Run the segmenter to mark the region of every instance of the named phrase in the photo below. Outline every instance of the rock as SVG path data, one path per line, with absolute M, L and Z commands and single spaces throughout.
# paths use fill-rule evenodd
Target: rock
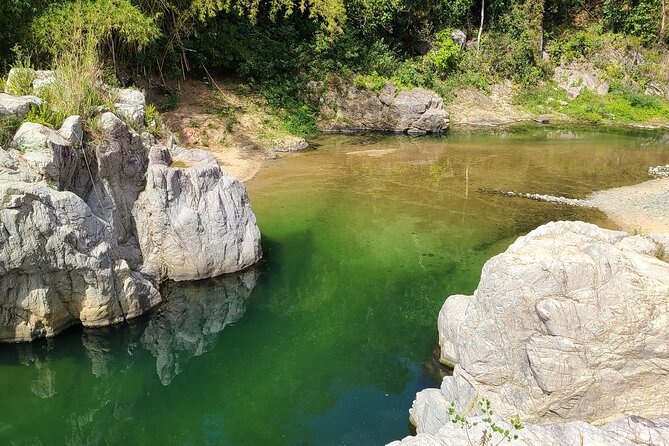
M 581 222 L 557 222 L 541 226 L 515 242 L 508 249 L 485 264 L 479 285 L 473 296 L 455 295 L 447 299 L 439 315 L 438 326 L 442 362 L 454 366 L 453 375 L 444 378 L 440 389 L 427 389 L 418 393 L 409 414 L 418 434 L 393 445 L 468 445 L 467 433 L 451 421 L 450 406 L 473 422 L 482 421 L 476 408 L 480 398 L 489 399 L 496 414 L 495 422 L 504 428 L 511 427 L 497 415 L 507 420 L 519 415 L 525 427 L 512 445 L 560 445 L 582 444 L 625 445 L 642 444 L 669 445 L 669 399 L 669 349 L 666 342 L 669 336 L 669 264 L 657 257 L 669 247 L 669 235 L 655 234 L 645 237 L 607 230 Z M 482 423 L 468 432 L 475 442 L 480 438 Z
M 116 102 L 115 104 L 116 112 L 132 125 L 134 129 L 138 130 L 144 127 L 145 111 L 146 103 L 145 96 L 141 91 L 134 89 L 116 89 L 114 92 L 116 96 Z
M 578 63 L 574 62 L 566 66 L 559 66 L 555 68 L 553 79 L 559 87 L 566 91 L 569 99 L 573 99 L 579 96 L 583 88 L 585 88 L 594 93 L 600 95 L 608 94 L 610 84 L 602 79 L 603 77 L 592 63 Z
M 74 115 L 69 117 L 65 119 L 58 131 L 62 136 L 70 142 L 74 147 L 78 147 L 82 145 L 84 136 L 82 127 L 81 122 L 81 117 L 78 115 Z
M 0 182 L 7 181 L 30 182 L 36 182 L 40 179 L 28 169 L 22 165 L 7 152 L 0 147 Z
M 28 166 L 32 171 L 51 185 L 60 190 L 70 187 L 78 162 L 78 154 L 69 141 L 64 138 L 57 132 L 41 124 L 25 122 L 19 128 L 14 136 L 10 146 L 14 158 Z
M 668 165 L 650 167 L 648 170 L 648 174 L 657 178 L 669 178 L 669 164 L 666 164 Z
M 36 70 L 34 73 L 34 79 L 32 83 L 32 88 L 34 92 L 38 95 L 43 92 L 46 87 L 53 85 L 56 81 L 55 75 L 53 71 L 49 70 Z
M 143 260 L 143 272 L 160 280 L 171 279 L 176 281 L 201 279 L 241 270 L 257 262 L 261 258 L 260 235 L 244 185 L 234 177 L 222 171 L 214 157 L 207 152 L 199 150 L 182 150 L 173 156 L 167 148 L 155 147 L 151 149 L 146 188 L 139 197 L 133 211 L 137 227 Z
M 397 91 L 396 87 L 389 83 L 384 86 L 379 94 L 367 90 L 350 87 L 345 92 L 341 92 L 332 90 L 326 94 L 321 105 L 321 111 L 326 120 L 323 124 L 328 131 L 344 133 L 366 131 L 375 131 L 416 134 L 441 133 L 448 128 L 450 117 L 446 111 L 442 100 L 434 93 L 423 89 L 415 88 L 409 91 Z
M 570 105 L 569 104 L 568 102 L 563 100 L 558 100 L 560 101 L 557 101 L 559 105 L 564 106 Z
M 466 34 L 462 31 L 458 29 L 454 29 L 450 34 L 450 37 L 454 44 L 458 46 L 460 50 L 464 50 L 465 49 L 466 41 Z
M 144 188 L 146 180 L 145 176 L 148 163 L 147 153 L 139 135 L 112 113 L 108 112 L 98 117 L 99 129 L 102 137 L 87 149 L 92 152 L 88 157 L 91 172 L 86 165 L 80 167 L 74 191 L 85 199 L 94 214 L 109 224 L 115 236 L 117 245 L 126 251 L 122 255 L 133 268 L 138 266 L 141 259 L 136 238 L 136 232 L 132 211 L 135 201 Z
M 570 100 L 576 99 L 580 94 L 583 88 L 582 86 L 573 86 L 575 87 L 570 87 L 566 89 L 567 94 L 567 98 Z
M 30 87 L 37 95 L 47 86 L 52 84 L 56 81 L 54 72 L 50 70 L 35 70 L 31 68 L 12 68 L 8 74 L 5 86 L 5 91 L 8 92 L 20 87 L 15 83 L 19 82 L 18 78 L 22 76 L 32 79 Z
M 289 152 L 302 151 L 307 149 L 310 145 L 304 139 L 299 137 L 290 136 L 285 138 L 276 146 L 271 149 L 275 152 Z
M 540 124 L 549 124 L 550 120 L 551 119 L 547 116 L 543 115 L 540 115 L 535 118 L 535 122 L 539 123 Z
M 147 324 L 140 343 L 156 357 L 156 370 L 162 384 L 166 386 L 184 369 L 190 358 L 202 355 L 212 348 L 219 332 L 242 317 L 246 308 L 246 301 L 255 286 L 259 272 L 252 268 L 238 274 L 225 275 L 218 278 L 192 283 L 184 282 L 174 283 L 164 292 L 165 302 Z
M 104 326 L 137 316 L 160 302 L 160 295 L 153 285 L 140 275 L 130 270 L 127 263 L 115 255 L 113 239 L 105 222 L 93 215 L 84 201 L 73 193 L 57 191 L 42 184 L 2 181 L 0 187 L 0 341 L 28 341 L 40 337 L 53 335 L 78 322 L 88 327 Z
M 666 301 L 669 291 L 669 264 L 655 257 L 659 244 L 650 238 L 601 229 L 596 226 L 579 222 L 559 222 L 545 225 L 520 238 L 503 253 L 488 261 L 484 267 L 479 286 L 473 297 L 453 296 L 447 299 L 439 315 L 439 336 L 442 359 L 455 365 L 453 376 L 444 378 L 441 389 L 446 400 L 455 402 L 459 410 L 469 407 L 475 395 L 484 395 L 490 399 L 498 414 L 508 418 L 518 415 L 527 422 L 562 422 L 586 420 L 599 424 L 633 413 L 652 419 L 669 414 L 669 402 L 665 397 L 669 392 L 669 350 L 666 343 L 669 333 L 669 310 Z
M 536 425 L 534 424 L 526 425 L 520 430 L 514 430 L 513 426 L 496 415 L 492 415 L 491 421 L 501 428 L 510 432 L 511 441 L 504 440 L 501 444 L 512 446 L 549 446 L 578 445 L 601 446 L 628 446 L 647 445 L 664 446 L 669 445 L 669 419 L 665 418 L 653 420 L 635 416 L 627 416 L 600 428 L 582 421 Z M 466 430 L 458 424 L 454 424 L 450 420 L 437 431 L 428 433 L 423 432 L 413 437 L 407 437 L 403 440 L 390 443 L 391 446 L 469 446 L 473 444 L 482 444 L 483 431 L 489 424 L 485 422 L 483 416 L 470 417 L 470 422 L 478 424 Z M 498 433 L 493 433 L 492 444 L 497 444 L 503 437 Z M 512 439 L 515 434 L 518 439 Z
M 38 106 L 42 104 L 42 100 L 34 96 L 15 96 L 4 93 L 0 93 L 0 116 L 14 116 L 19 121 L 23 120 L 33 106 Z

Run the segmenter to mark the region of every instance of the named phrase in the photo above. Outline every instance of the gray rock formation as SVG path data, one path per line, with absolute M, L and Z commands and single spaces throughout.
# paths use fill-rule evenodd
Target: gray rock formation
M 132 125 L 134 129 L 139 130 L 144 127 L 146 101 L 144 95 L 141 91 L 133 89 L 117 89 L 113 91 L 116 96 L 116 102 L 115 104 L 116 112 Z
M 15 96 L 0 92 L 0 117 L 5 116 L 14 116 L 19 121 L 25 118 L 29 112 L 31 107 L 41 105 L 43 101 L 39 98 L 34 96 Z
M 167 279 L 192 280 L 207 278 L 247 268 L 260 258 L 260 235 L 243 185 L 231 176 L 222 173 L 215 159 L 205 152 L 194 150 L 175 154 L 175 161 L 190 168 L 171 168 L 158 162 L 148 169 L 148 152 L 140 136 L 113 113 L 107 111 L 97 118 L 97 138 L 82 145 L 83 133 L 79 116 L 68 117 L 58 131 L 33 123 L 24 123 L 14 135 L 9 153 L 0 148 L 0 341 L 26 341 L 55 334 L 76 322 L 88 327 L 106 326 L 140 315 L 162 301 L 156 285 Z M 143 94 L 133 91 L 122 97 L 124 104 L 143 108 Z M 139 108 L 134 108 L 130 117 L 138 117 Z M 135 221 L 133 210 L 140 219 Z M 138 223 L 142 237 L 138 237 Z
M 107 224 L 93 215 L 82 199 L 70 192 L 57 191 L 41 183 L 28 183 L 0 180 L 0 341 L 26 341 L 45 336 L 51 336 L 79 321 L 86 327 L 103 326 L 137 316 L 160 302 L 160 295 L 151 283 L 128 267 L 128 263 L 116 256 Z
M 139 197 L 133 211 L 139 234 L 139 240 L 143 258 L 143 271 L 152 277 L 178 280 L 192 280 L 237 271 L 255 263 L 261 258 L 260 236 L 245 188 L 241 182 L 229 174 L 222 172 L 215 158 L 207 152 L 199 150 L 173 149 L 174 155 L 167 148 L 155 147 L 151 151 L 145 191 Z
M 84 136 L 81 121 L 81 117 L 78 115 L 74 115 L 65 119 L 62 124 L 60 129 L 58 131 L 63 137 L 69 141 L 71 145 L 75 147 L 79 147 L 83 144 L 83 140 Z
M 26 122 L 21 125 L 14 136 L 10 146 L 12 156 L 25 165 L 51 185 L 60 190 L 69 188 L 78 165 L 78 154 L 70 142 L 57 132 L 40 124 Z
M 429 133 L 440 133 L 447 130 L 450 118 L 441 99 L 434 93 L 423 89 L 415 88 L 409 91 L 400 91 L 388 82 L 378 95 L 372 91 L 350 87 L 344 91 L 331 90 L 324 95 L 321 105 L 321 113 L 325 120 L 322 124 L 327 131 L 348 133 L 352 132 L 375 131 L 401 133 L 407 133 L 415 135 L 421 135 Z
M 458 46 L 461 50 L 465 50 L 467 39 L 466 34 L 462 31 L 458 29 L 456 29 L 452 31 L 451 30 L 450 37 L 454 44 Z
M 89 165 L 79 167 L 76 192 L 85 199 L 92 212 L 110 225 L 118 246 L 125 251 L 122 255 L 133 267 L 137 267 L 141 260 L 137 246 L 135 225 L 132 215 L 133 206 L 146 182 L 146 171 L 148 163 L 147 151 L 139 135 L 111 112 L 106 112 L 98 118 L 101 138 L 89 145 L 88 150 L 92 152 L 87 158 Z
M 445 378 L 440 389 L 428 389 L 418 394 L 410 413 L 418 432 L 434 434 L 450 423 L 448 408 L 452 401 L 459 413 L 467 414 L 479 398 L 488 398 L 498 414 L 507 419 L 518 416 L 526 423 L 567 423 L 585 420 L 598 426 L 634 414 L 651 419 L 665 417 L 669 412 L 669 350 L 666 343 L 669 338 L 669 264 L 661 258 L 668 248 L 669 237 L 659 235 L 633 236 L 580 222 L 558 222 L 545 225 L 520 238 L 503 253 L 489 260 L 484 267 L 479 285 L 473 296 L 450 296 L 439 314 L 438 328 L 442 362 L 454 366 L 453 375 Z M 528 444 L 573 444 L 567 441 Z M 667 422 L 662 420 L 664 432 L 667 436 Z
M 560 88 L 566 91 L 568 99 L 574 99 L 579 96 L 584 88 L 596 94 L 601 95 L 607 94 L 609 90 L 609 84 L 604 81 L 592 64 L 586 63 L 573 63 L 566 66 L 559 66 L 555 68 L 553 78 Z
M 34 93 L 39 95 L 40 92 L 47 86 L 52 85 L 55 81 L 54 72 L 49 70 L 36 70 L 29 68 L 12 68 L 8 74 L 5 86 L 5 91 L 7 92 L 11 91 L 17 87 L 18 78 L 22 76 L 32 79 L 31 86 Z

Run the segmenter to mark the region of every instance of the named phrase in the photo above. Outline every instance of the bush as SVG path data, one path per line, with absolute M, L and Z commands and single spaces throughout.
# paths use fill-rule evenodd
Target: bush
M 13 72 L 9 84 L 5 86 L 7 93 L 18 96 L 33 94 L 32 84 L 36 77 L 36 75 L 32 65 L 30 59 L 19 54 L 16 61 L 12 66 Z
M 454 70 L 457 66 L 461 58 L 461 50 L 453 41 L 450 36 L 451 31 L 450 29 L 446 29 L 439 32 L 435 35 L 436 42 L 433 51 L 428 54 L 427 58 L 428 62 L 432 64 L 441 75 L 446 74 Z
M 24 119 L 25 122 L 29 122 L 41 124 L 50 128 L 57 129 L 61 126 L 67 115 L 53 109 L 46 104 L 41 105 L 36 107 L 32 107 L 31 109 Z
M 14 116 L 0 116 L 0 148 L 7 149 L 12 141 L 13 136 L 20 125 L 21 122 Z

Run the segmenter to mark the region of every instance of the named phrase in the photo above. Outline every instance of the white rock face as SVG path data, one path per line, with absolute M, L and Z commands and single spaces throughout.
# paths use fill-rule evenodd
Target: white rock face
M 419 432 L 438 435 L 451 424 L 448 409 L 452 401 L 459 413 L 468 414 L 479 398 L 489 398 L 496 413 L 507 419 L 519 416 L 526 424 L 584 422 L 600 425 L 635 414 L 649 419 L 667 417 L 669 411 L 669 264 L 660 258 L 669 248 L 669 238 L 664 235 L 634 236 L 580 222 L 558 222 L 545 225 L 520 238 L 503 253 L 489 260 L 484 267 L 479 285 L 473 296 L 455 295 L 447 299 L 439 315 L 438 327 L 442 362 L 454 365 L 453 376 L 444 377 L 441 389 L 428 389 L 419 393 L 410 412 L 410 417 Z M 558 424 L 553 430 L 567 429 L 555 440 L 522 444 L 579 444 L 558 438 L 573 438 L 566 431 L 591 432 L 582 424 Z M 642 444 L 669 444 L 669 427 L 666 420 L 661 420 L 662 442 Z M 629 444 L 607 442 L 608 434 L 596 431 L 591 444 Z M 610 433 L 611 425 L 602 429 Z
M 352 87 L 344 92 L 330 91 L 324 96 L 321 106 L 321 114 L 333 123 L 326 130 L 337 132 L 380 131 L 418 135 L 429 133 L 440 133 L 447 130 L 450 120 L 450 115 L 445 109 L 442 99 L 434 93 L 427 90 L 416 88 L 409 91 L 399 91 L 392 84 L 387 83 L 378 95 L 372 91 Z
M 78 164 L 78 154 L 70 142 L 57 132 L 43 125 L 29 122 L 24 122 L 14 136 L 10 147 L 12 156 L 25 164 L 42 178 L 46 180 L 55 187 L 61 190 L 69 186 Z
M 19 121 L 25 118 L 29 112 L 31 107 L 41 105 L 43 101 L 39 98 L 34 96 L 16 96 L 0 92 L 0 116 L 15 116 Z
M 105 326 L 138 316 L 162 301 L 156 286 L 165 280 L 198 280 L 245 269 L 260 259 L 260 237 L 244 186 L 237 180 L 221 171 L 215 159 L 207 153 L 197 150 L 175 153 L 175 161 L 189 168 L 170 168 L 171 154 L 165 149 L 166 163 L 161 157 L 149 168 L 148 152 L 141 137 L 113 113 L 107 112 L 98 117 L 100 138 L 80 145 L 83 135 L 79 116 L 68 117 L 58 131 L 33 123 L 23 123 L 15 135 L 9 151 L 0 150 L 0 342 L 28 341 L 40 337 L 51 336 L 78 322 L 89 328 Z M 144 98 L 140 92 L 131 91 L 120 99 L 143 108 Z M 235 320 L 242 312 L 231 309 L 228 322 Z M 211 322 L 218 330 L 225 326 Z M 175 372 L 166 369 L 165 376 Z
M 609 89 L 609 84 L 601 78 L 600 74 L 591 63 L 574 63 L 565 67 L 559 66 L 555 68 L 553 78 L 560 88 L 565 90 L 569 99 L 574 99 L 579 96 L 584 88 L 598 95 L 603 95 L 608 93 Z
M 173 156 L 165 147 L 155 147 L 151 150 L 146 189 L 138 198 L 133 213 L 136 222 L 143 259 L 143 271 L 153 277 L 177 280 L 193 280 L 204 277 L 211 277 L 240 270 L 257 262 L 261 258 L 260 234 L 244 185 L 234 177 L 222 171 L 214 157 L 207 152 L 195 149 L 181 151 Z
M 59 192 L 40 183 L 0 181 L 0 341 L 29 341 L 38 337 L 51 336 L 79 321 L 86 327 L 103 326 L 137 316 L 160 302 L 160 295 L 151 283 L 129 268 L 125 261 L 116 257 L 107 225 L 92 214 L 82 199 L 70 192 Z
M 133 89 L 117 89 L 113 92 L 117 95 L 117 102 L 115 103 L 116 111 L 130 122 L 134 128 L 138 130 L 144 127 L 145 111 L 146 103 L 144 94 L 141 91 Z

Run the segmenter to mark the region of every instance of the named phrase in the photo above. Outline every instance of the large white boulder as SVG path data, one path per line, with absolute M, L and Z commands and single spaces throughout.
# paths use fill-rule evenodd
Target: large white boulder
M 191 150 L 173 148 L 174 155 L 166 148 L 157 146 L 151 149 L 146 188 L 139 197 L 133 210 L 143 259 L 143 272 L 159 280 L 170 279 L 178 281 L 200 279 L 241 270 L 257 262 L 261 258 L 260 234 L 244 185 L 237 179 L 221 170 L 215 158 L 207 152 L 195 149 Z
M 36 174 L 54 187 L 61 190 L 69 187 L 78 165 L 78 153 L 70 142 L 57 132 L 41 124 L 29 122 L 25 122 L 19 128 L 15 134 L 10 146 L 12 156 L 26 165 Z
M 131 270 L 125 261 L 117 257 L 108 225 L 92 214 L 84 201 L 73 193 L 57 191 L 41 183 L 29 183 L 17 181 L 0 181 L 0 341 L 28 341 L 40 337 L 51 336 L 77 322 L 89 327 L 104 326 L 137 316 L 159 303 L 160 295 L 153 285 L 139 274 Z

